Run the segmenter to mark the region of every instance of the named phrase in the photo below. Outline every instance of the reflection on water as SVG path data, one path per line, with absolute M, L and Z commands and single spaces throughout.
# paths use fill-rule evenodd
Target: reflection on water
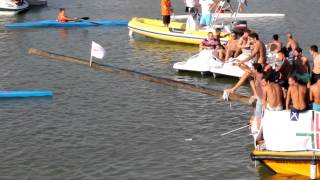
M 161 62 L 171 62 L 180 61 L 184 60 L 183 57 L 187 57 L 191 54 L 199 53 L 197 51 L 198 49 L 196 45 L 188 45 L 179 43 L 175 43 L 148 38 L 144 37 L 144 39 L 140 40 L 141 37 L 138 38 L 132 41 L 130 41 L 130 46 L 134 49 L 134 53 L 141 53 L 145 54 L 145 53 L 151 56 L 159 58 Z M 181 57 L 181 60 L 174 59 L 177 57 Z

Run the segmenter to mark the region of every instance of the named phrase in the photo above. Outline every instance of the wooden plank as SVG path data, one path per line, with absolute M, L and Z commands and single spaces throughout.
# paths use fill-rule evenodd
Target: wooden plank
M 222 97 L 223 91 L 213 89 L 183 82 L 178 81 L 167 78 L 160 77 L 144 73 L 126 69 L 116 67 L 108 65 L 104 65 L 97 63 L 93 63 L 91 68 L 105 72 L 118 74 L 129 77 L 132 77 L 156 83 L 173 87 L 181 89 L 184 89 L 205 94 L 212 96 Z M 34 55 L 40 56 L 48 59 L 66 62 L 76 64 L 84 65 L 90 68 L 89 61 L 73 57 L 66 56 L 53 53 L 34 48 L 29 48 L 29 54 Z M 246 96 L 235 94 L 230 94 L 229 100 L 233 101 L 237 101 L 248 104 L 249 98 L 250 97 Z

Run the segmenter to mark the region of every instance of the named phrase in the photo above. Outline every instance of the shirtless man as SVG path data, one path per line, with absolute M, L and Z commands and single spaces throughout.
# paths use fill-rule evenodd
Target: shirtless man
M 266 82 L 266 85 L 263 90 L 263 95 L 262 99 L 263 105 L 263 110 L 267 109 L 271 111 L 281 111 L 283 108 L 283 93 L 281 88 L 279 84 L 274 82 L 275 78 L 275 74 L 271 73 L 268 73 L 264 78 Z
M 214 53 L 214 55 L 218 57 L 220 60 L 224 61 L 226 55 L 226 51 L 223 45 L 219 44 L 216 46 L 216 48 L 213 53 Z
M 273 38 L 269 44 L 268 43 L 268 47 L 271 51 L 275 52 L 279 52 L 281 50 L 282 46 L 282 44 L 280 40 L 279 41 L 279 36 L 278 34 L 274 34 L 273 37 Z M 274 46 L 274 47 L 272 50 L 271 48 L 273 44 Z
M 311 84 L 313 84 L 317 82 L 317 81 L 320 77 L 320 53 L 318 53 L 318 47 L 316 45 L 312 45 L 309 50 L 310 54 L 312 55 L 313 59 L 314 63 L 313 61 L 314 66 L 312 72 Z
M 263 66 L 265 65 L 266 61 L 266 50 L 265 46 L 262 41 L 259 40 L 259 38 L 258 34 L 254 33 L 253 33 L 249 35 L 249 42 L 250 40 L 253 44 L 253 49 L 251 53 L 248 57 L 241 61 L 237 59 L 239 67 L 245 71 L 245 73 L 237 83 L 234 87 L 224 90 L 228 93 L 234 93 L 252 74 L 252 72 L 248 65 L 244 64 L 248 61 L 255 57 L 256 57 L 257 60 L 255 62 L 260 64 Z M 255 97 L 257 97 L 257 94 L 254 87 L 254 82 L 250 80 L 250 84 L 252 88 L 254 98 Z
M 289 110 L 289 107 L 293 112 L 302 112 L 306 110 L 307 108 L 306 101 L 306 97 L 307 89 L 305 85 L 302 85 L 298 84 L 297 79 L 295 76 L 290 76 L 289 79 L 289 86 L 286 99 L 286 110 Z M 290 101 L 292 101 L 292 104 L 291 109 L 290 107 Z
M 238 43 L 237 52 L 235 53 L 235 57 L 236 57 L 242 53 L 248 53 L 246 54 L 250 53 L 250 43 L 248 39 L 250 38 L 248 38 L 251 32 L 250 30 L 246 30 L 246 32 L 245 30 L 243 34 L 239 39 Z
M 231 36 L 231 38 L 228 42 L 225 47 L 226 51 L 225 61 L 226 61 L 231 57 L 235 57 L 236 52 L 237 52 L 238 43 L 239 39 L 238 41 L 237 36 L 233 31 L 230 36 Z
M 286 45 L 287 52 L 286 56 L 288 57 L 292 57 L 293 56 L 292 52 L 293 54 L 293 50 L 297 49 L 299 46 L 299 45 L 296 39 L 294 39 L 292 33 L 288 33 L 287 35 L 288 41 Z
M 320 111 L 320 79 L 318 79 L 317 82 L 310 87 L 310 102 L 314 102 L 313 103 L 312 109 L 316 111 Z
M 299 82 L 303 83 L 301 84 L 306 84 L 308 83 L 310 79 L 310 74 L 309 76 L 310 69 L 309 65 L 308 58 L 303 55 L 302 50 L 301 48 L 298 48 L 294 50 L 294 68 L 293 70 L 297 77 Z
M 266 49 L 264 44 L 260 39 L 259 41 L 259 37 L 257 33 L 251 33 L 249 36 L 249 41 L 252 42 L 253 46 L 253 49 L 250 55 L 243 60 L 238 60 L 239 65 L 240 63 L 240 68 L 244 69 L 245 70 L 250 68 L 245 64 L 245 63 L 253 59 L 254 57 L 256 60 L 256 62 L 261 64 L 264 66 L 266 63 L 267 58 L 266 55 Z

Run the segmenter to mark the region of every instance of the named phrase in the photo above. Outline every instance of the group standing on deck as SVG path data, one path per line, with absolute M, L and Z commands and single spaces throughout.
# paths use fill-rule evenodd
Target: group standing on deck
M 255 102 L 255 116 L 258 121 L 262 118 L 264 110 L 276 111 L 287 110 L 294 112 L 303 112 L 310 109 L 320 112 L 320 54 L 318 51 L 318 46 L 314 45 L 309 47 L 309 52 L 313 58 L 313 67 L 310 66 L 308 58 L 304 55 L 302 50 L 299 46 L 298 42 L 294 37 L 292 33 L 287 33 L 287 43 L 283 44 L 280 40 L 279 35 L 274 34 L 271 41 L 267 45 L 260 39 L 258 34 L 249 30 L 245 31 L 242 36 L 238 39 L 236 33 L 232 32 L 230 40 L 226 44 L 222 45 L 220 39 L 221 37 L 218 29 L 216 34 L 209 32 L 207 38 L 202 41 L 199 46 L 199 50 L 208 49 L 212 50 L 212 53 L 223 62 L 233 61 L 235 66 L 239 66 L 244 72 L 243 76 L 240 79 L 233 87 L 224 90 L 228 94 L 233 93 L 248 80 L 250 84 L 253 94 L 251 101 Z
M 224 90 L 228 93 L 233 93 L 247 80 L 249 81 L 253 94 L 252 99 L 256 100 L 255 111 L 255 116 L 258 121 L 262 118 L 263 111 L 267 109 L 271 111 L 279 111 L 285 109 L 294 112 L 303 112 L 309 109 L 320 111 L 320 54 L 316 45 L 309 46 L 309 51 L 313 58 L 313 68 L 311 68 L 308 59 L 303 53 L 297 40 L 293 36 L 291 32 L 287 34 L 288 41 L 286 45 L 283 46 L 277 34 L 273 35 L 273 38 L 267 46 L 260 40 L 258 34 L 246 31 L 238 42 L 238 51 L 242 51 L 242 53 L 249 53 L 247 57 L 243 60 L 238 60 L 236 65 L 238 65 L 245 72 L 236 85 L 231 88 Z M 269 49 L 270 53 L 274 55 L 273 58 L 267 58 L 266 47 Z
M 200 8 L 201 10 L 200 22 L 200 26 L 207 26 L 211 25 L 212 21 L 212 12 L 217 13 L 222 13 L 225 11 L 232 11 L 230 4 L 229 5 L 230 0 L 225 1 L 223 0 L 184 0 L 185 6 L 185 12 L 189 14 L 189 15 L 194 14 L 192 15 L 198 14 Z M 173 16 L 174 14 L 173 8 L 172 4 L 170 0 L 161 0 L 161 13 L 163 20 L 163 24 L 167 27 L 170 23 L 170 16 Z M 240 3 L 240 7 L 239 11 L 242 12 L 244 8 L 247 4 L 247 0 L 241 0 Z M 227 6 L 224 4 L 228 4 Z

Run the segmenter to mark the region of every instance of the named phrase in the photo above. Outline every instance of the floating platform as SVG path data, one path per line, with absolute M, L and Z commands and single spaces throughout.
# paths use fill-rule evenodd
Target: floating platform
M 18 98 L 35 97 L 51 97 L 53 96 L 53 92 L 51 91 L 0 91 L 0 98 Z

